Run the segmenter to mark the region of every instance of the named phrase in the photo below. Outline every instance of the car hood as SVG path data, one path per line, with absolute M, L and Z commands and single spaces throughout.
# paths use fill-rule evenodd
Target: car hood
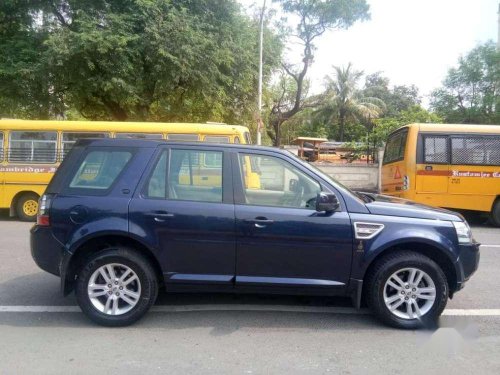
M 373 201 L 365 204 L 371 214 L 406 217 L 438 220 L 459 221 L 463 221 L 463 217 L 458 213 L 444 209 L 429 206 L 404 199 L 383 195 L 366 193 L 362 193 L 372 198 Z

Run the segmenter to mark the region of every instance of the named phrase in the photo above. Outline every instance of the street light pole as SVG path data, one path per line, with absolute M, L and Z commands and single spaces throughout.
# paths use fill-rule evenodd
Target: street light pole
M 266 4 L 266 0 L 264 0 L 261 12 L 260 19 L 260 29 L 259 52 L 259 66 L 258 89 L 258 117 L 257 122 L 258 120 L 257 129 L 257 145 L 261 145 L 262 141 L 263 122 L 262 119 L 262 86 L 263 64 L 263 42 L 264 20 L 265 10 Z

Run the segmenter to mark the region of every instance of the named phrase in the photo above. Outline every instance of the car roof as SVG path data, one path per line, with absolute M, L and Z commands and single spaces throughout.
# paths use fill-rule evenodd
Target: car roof
M 177 146 L 182 145 L 182 146 L 210 148 L 235 149 L 241 149 L 256 150 L 277 152 L 285 154 L 289 153 L 285 150 L 280 149 L 273 147 L 242 144 L 218 143 L 203 142 L 201 141 L 196 142 L 176 141 L 146 139 L 137 139 L 99 138 L 95 139 L 91 138 L 85 138 L 77 141 L 76 145 L 87 147 L 126 147 L 149 148 L 155 148 L 161 145 L 173 145 Z

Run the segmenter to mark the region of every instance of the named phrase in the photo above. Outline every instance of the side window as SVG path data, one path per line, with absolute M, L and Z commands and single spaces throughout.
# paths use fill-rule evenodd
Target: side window
M 156 198 L 165 199 L 167 198 L 166 183 L 167 159 L 167 151 L 164 151 L 159 158 L 154 170 L 151 176 L 147 185 L 146 196 L 148 198 Z
M 243 180 L 245 200 L 247 204 L 254 205 L 315 209 L 315 197 L 321 191 L 321 187 L 319 183 L 291 164 L 279 158 L 265 155 L 245 154 L 239 154 L 240 168 Z M 254 165 L 259 166 L 259 184 L 251 180 L 256 177 L 252 167 Z
M 204 139 L 205 142 L 214 143 L 230 143 L 230 138 L 227 136 L 205 136 Z
M 91 138 L 105 138 L 109 137 L 109 133 L 87 132 L 63 132 L 62 137 L 62 158 L 64 158 L 71 149 L 78 139 Z
M 199 137 L 198 134 L 167 134 L 167 140 L 178 141 L 198 141 Z
M 39 132 L 11 131 L 10 136 L 9 161 L 16 162 L 54 163 L 56 159 L 57 132 Z
M 500 137 L 479 137 L 470 136 L 466 137 L 456 137 L 452 138 L 452 164 L 459 165 L 500 165 Z
M 490 165 L 500 166 L 500 136 L 485 137 L 485 164 Z
M 161 139 L 163 138 L 162 134 L 158 133 L 115 133 L 115 138 L 119 138 L 140 139 Z
M 240 143 L 240 138 L 237 136 L 235 136 L 234 139 L 234 143 L 236 144 L 240 144 L 241 142 Z
M 249 132 L 245 132 L 244 135 L 245 140 L 246 144 L 252 144 L 252 140 Z
M 448 137 L 444 136 L 424 136 L 424 163 L 430 163 L 428 164 L 437 163 L 445 164 L 449 162 L 449 156 Z
M 176 200 L 185 200 L 209 202 L 222 202 L 223 195 L 222 185 L 223 157 L 223 153 L 218 151 L 205 151 L 172 149 L 169 166 L 168 183 L 168 198 Z
M 71 188 L 98 190 L 105 190 L 109 189 L 131 158 L 131 152 L 125 151 L 118 151 L 96 150 L 88 153 L 72 179 L 69 186 Z
M 3 161 L 4 157 L 4 133 L 2 132 L 0 132 L 0 161 Z

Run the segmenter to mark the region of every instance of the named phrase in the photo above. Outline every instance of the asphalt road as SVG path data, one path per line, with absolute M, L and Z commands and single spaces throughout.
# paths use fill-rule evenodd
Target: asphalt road
M 438 329 L 430 331 L 402 331 L 384 327 L 365 310 L 358 312 L 352 309 L 348 299 L 260 296 L 202 295 L 161 295 L 154 311 L 133 327 L 114 329 L 98 327 L 87 320 L 75 306 L 75 297 L 62 298 L 59 293 L 59 279 L 39 270 L 31 259 L 28 240 L 29 224 L 3 219 L 0 223 L 0 374 L 82 374 L 101 373 L 116 374 L 267 374 L 290 373 L 381 374 L 500 374 L 500 229 L 484 226 L 473 227 L 474 236 L 485 245 L 481 249 L 481 263 L 478 271 L 462 291 L 450 301 Z

